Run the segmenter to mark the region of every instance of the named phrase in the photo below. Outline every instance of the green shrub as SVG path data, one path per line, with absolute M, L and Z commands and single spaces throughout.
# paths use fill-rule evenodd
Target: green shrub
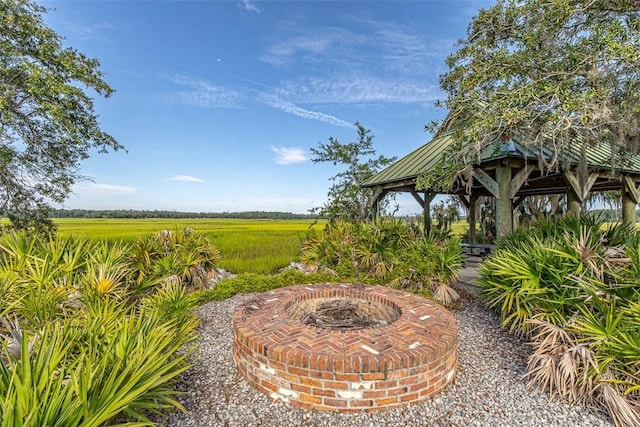
M 121 243 L 92 242 L 86 239 L 42 237 L 10 233 L 0 237 L 0 399 L 0 426 L 44 425 L 57 426 L 93 426 L 131 422 L 137 425 L 153 425 L 148 416 L 173 408 L 182 408 L 176 400 L 175 381 L 188 367 L 187 359 L 191 352 L 191 344 L 196 338 L 197 319 L 191 314 L 195 299 L 185 291 L 191 283 L 190 277 L 159 274 L 155 263 L 161 258 L 152 258 L 147 271 L 154 272 L 154 286 L 139 287 L 148 277 L 139 282 L 131 246 Z M 190 247 L 182 241 L 179 251 L 198 250 L 197 244 Z
M 221 259 L 220 253 L 216 247 L 212 245 L 204 234 L 187 227 L 171 231 L 163 230 L 153 236 L 140 238 L 134 243 L 132 261 L 136 268 L 135 274 L 136 282 L 143 291 L 147 286 L 148 280 L 155 284 L 159 278 L 177 275 L 190 289 L 202 289 L 206 286 L 208 279 L 208 272 L 216 267 L 216 263 Z
M 451 285 L 456 280 L 463 261 L 463 256 L 458 239 L 436 235 L 424 236 L 420 228 L 400 220 L 391 219 L 372 222 L 358 222 L 354 223 L 337 221 L 328 225 L 323 232 L 313 235 L 303 244 L 300 259 L 308 264 L 321 266 L 335 272 L 340 277 L 352 277 L 362 283 L 387 285 L 398 288 L 402 288 L 434 297 L 444 303 L 451 303 L 457 296 Z
M 145 297 L 141 303 L 141 308 L 143 315 L 153 315 L 166 321 L 176 319 L 179 321 L 187 321 L 193 311 L 197 306 L 197 301 L 193 294 L 188 292 L 186 286 L 181 282 L 177 276 L 171 276 L 165 280 L 161 286 L 157 288 L 155 292 Z
M 180 406 L 174 399 L 176 392 L 172 389 L 177 376 L 188 367 L 185 346 L 194 340 L 195 319 L 162 321 L 154 315 L 138 316 L 109 302 L 100 312 L 115 310 L 113 322 L 105 323 L 104 316 L 99 316 L 52 322 L 30 336 L 25 330 L 21 345 L 21 353 L 17 358 L 6 353 L 0 360 L 0 426 L 38 425 L 57 426 L 100 426 L 112 420 L 135 421 L 145 425 L 152 425 L 148 418 L 149 414 Z
M 640 237 L 635 229 L 621 225 L 607 227 L 590 217 L 569 216 L 561 220 L 546 220 L 533 229 L 514 233 L 502 241 L 494 255 L 481 265 L 479 282 L 486 304 L 499 312 L 504 326 L 530 340 L 534 351 L 529 360 L 528 382 L 575 403 L 603 405 L 617 425 L 626 426 L 640 425 L 640 310 Z

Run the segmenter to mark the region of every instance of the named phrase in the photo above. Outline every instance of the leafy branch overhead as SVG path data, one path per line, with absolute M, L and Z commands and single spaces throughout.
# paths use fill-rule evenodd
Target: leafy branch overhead
M 447 160 L 458 164 L 459 169 L 477 159 L 482 150 L 501 140 L 514 138 L 534 152 L 548 151 L 552 156 L 539 159 L 541 169 L 549 171 L 561 168 L 562 153 L 568 149 L 584 152 L 585 148 L 605 144 L 611 148 L 610 164 L 613 169 L 622 165 L 626 157 L 640 149 L 640 2 L 625 0 L 531 0 L 527 1 L 499 0 L 495 5 L 480 11 L 468 27 L 466 39 L 460 41 L 458 50 L 447 58 L 448 71 L 440 77 L 441 88 L 449 95 L 443 105 L 450 111 L 445 123 L 435 122 L 427 126 L 430 131 L 452 132 L 461 149 L 451 153 Z
M 123 148 L 112 136 L 101 130 L 92 99 L 88 94 L 88 90 L 107 98 L 114 91 L 104 80 L 97 60 L 88 58 L 80 52 L 62 45 L 62 37 L 46 26 L 41 16 L 48 10 L 29 0 L 0 2 L 0 130 L 0 214 L 8 215 L 17 228 L 41 227 L 46 221 L 47 205 L 49 201 L 60 203 L 69 195 L 73 184 L 81 178 L 78 171 L 81 161 L 88 158 L 92 149 L 104 152 Z
M 322 207 L 316 208 L 311 211 L 330 219 L 363 220 L 371 217 L 374 213 L 372 204 L 374 196 L 373 189 L 361 189 L 361 184 L 385 167 L 394 162 L 396 158 L 388 158 L 382 155 L 375 157 L 376 151 L 373 147 L 373 135 L 359 123 L 355 123 L 358 133 L 358 141 L 344 144 L 330 136 L 328 144 L 319 143 L 318 148 L 311 148 L 314 163 L 326 162 L 347 167 L 344 171 L 338 173 L 331 178 L 332 185 L 328 193 L 329 201 Z

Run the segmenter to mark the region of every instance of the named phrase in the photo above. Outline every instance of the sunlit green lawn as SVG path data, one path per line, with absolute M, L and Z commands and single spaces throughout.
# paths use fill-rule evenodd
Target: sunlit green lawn
M 452 223 L 452 229 L 451 234 L 455 236 L 461 237 L 467 233 L 469 228 L 468 223 L 465 221 L 460 221 Z

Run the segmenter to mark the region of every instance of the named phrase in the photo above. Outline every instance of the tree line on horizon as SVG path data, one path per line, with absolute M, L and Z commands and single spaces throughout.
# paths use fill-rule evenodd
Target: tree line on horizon
M 118 219 L 122 218 L 141 219 L 157 218 L 188 219 L 204 218 L 209 219 L 319 219 L 321 216 L 314 214 L 298 214 L 289 212 L 269 211 L 218 212 L 184 212 L 164 210 L 131 210 L 133 209 L 107 210 L 69 209 L 53 209 L 50 213 L 50 218 L 93 218 Z

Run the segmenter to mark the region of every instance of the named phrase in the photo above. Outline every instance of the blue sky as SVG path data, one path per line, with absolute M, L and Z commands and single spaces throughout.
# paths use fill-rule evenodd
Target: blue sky
M 355 121 L 359 121 L 375 135 L 374 144 L 379 154 L 402 157 L 430 139 L 423 126 L 446 113 L 433 107 L 436 100 L 444 98 L 437 81 L 445 69 L 444 58 L 455 49 L 455 41 L 463 37 L 469 21 L 488 1 L 248 1 L 57 1 L 40 2 L 56 9 L 45 15 L 45 22 L 65 38 L 65 44 L 99 60 L 107 81 L 116 91 L 109 99 L 96 98 L 96 110 L 103 128 L 127 148 L 128 153 L 95 154 L 82 165 L 81 173 L 92 179 L 77 185 L 64 207 L 92 209 L 158 209 L 213 212 L 257 210 L 304 213 L 325 201 L 330 177 L 341 169 L 325 164 L 312 164 L 309 149 L 334 137 L 343 143 L 356 140 Z M 399 198 L 402 213 L 420 212 L 420 206 L 410 197 Z

